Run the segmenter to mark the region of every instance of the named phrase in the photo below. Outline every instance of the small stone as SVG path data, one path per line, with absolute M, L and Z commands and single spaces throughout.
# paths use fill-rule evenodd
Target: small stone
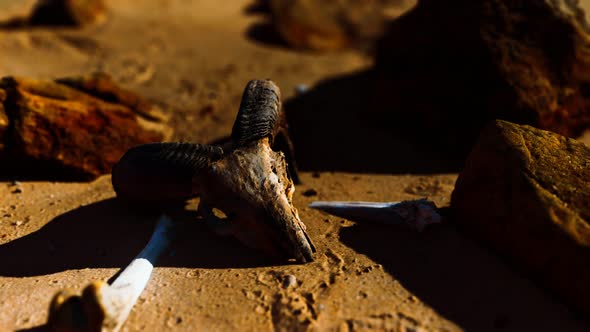
M 284 277 L 283 284 L 283 288 L 288 288 L 296 286 L 297 282 L 296 277 L 293 275 L 287 275 Z
M 309 197 L 316 196 L 318 194 L 316 190 L 312 189 L 309 189 L 305 191 L 301 194 L 304 196 Z
M 257 307 L 256 305 L 255 312 L 258 314 L 265 314 L 267 312 L 266 308 L 262 307 L 264 306 L 259 305 Z
M 23 221 L 21 220 L 16 220 L 18 221 L 14 221 L 12 224 L 13 226 L 17 226 L 17 227 L 22 225 L 23 223 Z
M 295 87 L 295 92 L 297 95 L 301 95 L 305 93 L 309 90 L 309 86 L 305 84 L 297 84 Z
M 17 187 L 11 191 L 13 192 L 11 193 L 23 193 L 23 188 L 22 190 L 21 183 L 18 181 L 12 181 L 11 184 L 11 186 Z

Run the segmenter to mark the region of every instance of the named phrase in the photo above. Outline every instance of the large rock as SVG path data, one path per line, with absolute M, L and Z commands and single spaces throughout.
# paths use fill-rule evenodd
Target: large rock
M 546 131 L 498 120 L 486 127 L 466 162 L 465 167 L 459 176 L 452 197 L 451 203 L 457 222 L 509 259 L 535 279 L 575 305 L 586 314 L 590 313 L 590 147 L 580 142 Z
M 333 1 L 299 0 L 270 0 L 270 6 L 273 22 L 280 36 L 290 45 L 296 48 L 320 51 L 340 50 L 351 47 L 366 47 L 374 43 L 377 38 L 381 36 L 387 19 L 400 14 L 415 4 L 415 0 L 355 0 Z
M 5 96 L 3 104 L 10 123 L 6 128 L 3 142 L 6 147 L 3 156 L 2 166 L 14 169 L 32 168 L 40 170 L 45 166 L 50 166 L 76 177 L 91 179 L 102 174 L 109 173 L 111 168 L 130 147 L 140 144 L 165 140 L 170 136 L 171 131 L 164 123 L 164 119 L 157 107 L 152 105 L 138 96 L 115 85 L 108 76 L 99 74 L 86 78 L 74 78 L 49 81 L 10 77 L 0 79 L 0 96 Z M 2 120 L 0 116 L 0 136 L 2 136 Z
M 385 36 L 379 43 L 376 62 L 376 71 L 379 75 L 378 100 L 386 105 L 381 108 L 390 113 L 395 110 L 391 120 L 399 122 L 401 112 L 433 130 L 445 129 L 445 134 L 457 132 L 460 139 L 453 141 L 468 151 L 484 124 L 488 121 L 498 118 L 521 124 L 527 124 L 571 137 L 579 136 L 590 124 L 590 40 L 588 24 L 578 1 L 558 0 L 454 0 L 448 1 L 422 0 L 412 11 L 393 22 Z

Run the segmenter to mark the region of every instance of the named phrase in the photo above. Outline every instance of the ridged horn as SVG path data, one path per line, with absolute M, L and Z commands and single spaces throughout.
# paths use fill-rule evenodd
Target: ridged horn
M 128 150 L 112 170 L 112 183 L 117 196 L 126 200 L 140 202 L 168 203 L 175 201 L 182 201 L 197 195 L 192 184 L 193 178 L 209 168 L 211 163 L 223 157 L 223 151 L 220 147 L 190 143 L 168 142 L 166 143 L 151 143 L 137 146 Z
M 266 137 L 270 137 L 272 141 L 279 127 L 281 107 L 280 94 L 280 90 L 278 86 L 270 80 L 252 80 L 247 85 L 243 93 L 240 106 L 237 117 L 234 123 L 231 136 L 236 146 L 242 146 L 250 142 L 259 140 Z

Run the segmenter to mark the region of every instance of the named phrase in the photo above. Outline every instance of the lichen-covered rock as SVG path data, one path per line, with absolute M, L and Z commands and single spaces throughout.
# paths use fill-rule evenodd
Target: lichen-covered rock
M 451 205 L 457 222 L 509 259 L 534 279 L 575 305 L 586 314 L 590 314 L 590 227 L 590 147 L 580 142 L 546 131 L 498 120 L 486 127 L 466 162 L 465 167 L 459 176 L 452 197 Z
M 396 20 L 379 43 L 376 68 L 381 80 L 379 84 L 382 95 L 379 100 L 387 105 L 382 109 L 403 111 L 435 129 L 449 128 L 448 133 L 457 132 L 461 138 L 455 143 L 471 145 L 486 122 L 498 118 L 556 132 L 574 138 L 590 125 L 590 38 L 588 24 L 577 1 L 555 0 L 459 0 L 445 1 L 423 0 L 412 11 Z M 393 120 L 400 118 L 398 112 Z
M 79 26 L 102 22 L 106 17 L 106 13 L 107 9 L 103 0 L 41 0 L 38 5 L 34 8 L 30 18 L 30 24 L 35 25 L 49 25 L 72 26 Z
M 32 163 L 41 170 L 43 164 L 55 166 L 83 178 L 92 178 L 110 172 L 111 168 L 130 147 L 140 144 L 165 140 L 170 136 L 170 130 L 163 122 L 154 120 L 154 116 L 146 117 L 145 114 L 155 114 L 159 112 L 150 110 L 149 103 L 129 92 L 119 88 L 105 75 L 101 79 L 112 95 L 103 94 L 106 88 L 92 89 L 92 83 L 83 91 L 57 82 L 62 81 L 74 81 L 84 85 L 85 78 L 67 79 L 55 81 L 10 77 L 0 79 L 0 88 L 6 95 L 3 105 L 10 122 L 8 134 L 4 139 L 5 149 L 3 164 L 12 164 L 12 168 L 31 167 Z M 125 103 L 114 96 L 128 96 L 126 100 L 133 100 L 133 103 Z M 93 83 L 94 75 L 88 81 Z M 139 110 L 133 107 L 141 104 Z
M 394 6 L 388 0 L 357 0 L 335 1 L 294 0 L 271 0 L 270 5 L 274 24 L 278 32 L 287 43 L 295 48 L 325 51 L 342 49 L 353 46 L 366 46 L 364 44 L 372 42 L 381 36 L 387 17 L 387 9 L 391 7 L 400 8 L 410 8 L 412 1 L 397 1 Z

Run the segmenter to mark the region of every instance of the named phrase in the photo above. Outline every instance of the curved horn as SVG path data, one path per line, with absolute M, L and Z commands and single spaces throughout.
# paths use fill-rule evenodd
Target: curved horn
M 243 93 L 239 110 L 233 127 L 231 136 L 235 146 L 239 147 L 253 141 L 257 141 L 263 138 L 269 137 L 269 143 L 273 149 L 281 151 L 286 155 L 289 168 L 289 174 L 296 184 L 300 184 L 300 179 L 298 173 L 294 155 L 294 150 L 289 133 L 285 114 L 282 109 L 280 88 L 270 80 L 252 80 L 247 85 Z
M 129 149 L 112 170 L 112 181 L 113 187 L 118 197 L 135 202 L 142 202 L 165 203 L 182 201 L 195 196 L 198 194 L 193 187 L 193 178 L 208 169 L 211 163 L 223 157 L 223 151 L 220 147 L 189 143 L 178 143 L 153 143 L 141 145 Z
M 270 144 L 279 128 L 281 117 L 281 111 L 280 90 L 277 85 L 270 80 L 252 80 L 247 85 L 243 93 L 241 102 L 237 117 L 234 123 L 231 136 L 236 146 L 242 146 L 250 142 L 259 140 L 266 137 L 270 137 Z

